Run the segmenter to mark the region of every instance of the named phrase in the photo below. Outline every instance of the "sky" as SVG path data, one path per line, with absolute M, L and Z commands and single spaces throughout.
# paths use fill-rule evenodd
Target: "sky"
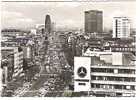
M 125 16 L 130 18 L 132 25 L 131 25 L 134 29 L 136 25 L 136 5 L 135 7 L 136 2 L 134 1 L 127 1 L 125 2 L 10 2 L 12 3 L 7 2 L 3 2 L 2 5 L 2 15 L 1 20 L 2 24 L 2 28 L 18 28 L 27 29 L 35 27 L 36 24 L 44 24 L 45 20 L 45 15 L 48 14 L 50 15 L 52 22 L 55 22 L 57 28 L 65 28 L 63 27 L 72 28 L 83 28 L 84 26 L 84 11 L 89 10 L 99 10 L 103 11 L 103 24 L 104 28 L 111 29 L 112 27 L 112 21 L 114 16 Z

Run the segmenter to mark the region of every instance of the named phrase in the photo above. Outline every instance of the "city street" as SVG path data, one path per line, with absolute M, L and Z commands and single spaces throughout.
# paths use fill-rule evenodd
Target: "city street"
M 50 43 L 49 45 L 45 44 L 44 45 L 45 39 L 43 43 L 42 41 L 42 46 L 45 54 L 42 57 L 43 61 L 41 61 L 41 66 L 39 67 L 44 67 L 45 70 L 42 71 L 38 74 L 40 74 L 37 78 L 37 79 L 31 82 L 29 87 L 27 88 L 22 89 L 22 92 L 19 88 L 17 95 L 14 96 L 28 97 L 39 96 L 37 97 L 43 96 L 48 97 L 65 96 L 64 92 L 67 85 L 65 84 L 69 81 L 68 80 L 65 76 L 68 76 L 64 74 L 69 74 L 67 73 L 63 73 L 64 71 L 64 69 L 68 64 L 65 57 L 64 52 L 62 52 L 62 47 L 60 43 L 59 44 L 59 40 L 58 36 L 55 35 L 57 34 L 54 34 L 49 37 L 51 38 L 56 38 L 53 40 L 48 42 Z

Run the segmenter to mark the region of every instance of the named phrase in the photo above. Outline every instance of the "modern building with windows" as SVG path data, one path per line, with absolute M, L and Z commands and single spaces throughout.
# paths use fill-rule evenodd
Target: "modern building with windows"
M 103 12 L 102 11 L 94 10 L 88 10 L 90 11 L 85 11 L 85 33 L 95 33 L 93 32 L 101 33 L 103 29 Z
M 135 64 L 133 62 L 135 61 L 133 61 L 128 64 L 128 62 L 123 61 L 127 59 L 122 57 L 126 56 L 125 57 L 129 55 L 122 55 L 121 53 L 117 53 L 114 55 L 113 53 L 112 58 L 112 64 L 108 63 L 104 63 L 105 60 L 103 60 L 95 58 L 94 59 L 98 60 L 101 63 L 95 64 L 94 65 L 95 60 L 92 64 L 91 62 L 91 91 L 93 91 L 93 93 L 97 95 L 112 96 L 135 96 L 135 80 L 136 82 L 135 75 Z M 132 57 L 130 55 L 128 56 Z M 131 59 L 133 58 L 129 58 Z M 92 58 L 91 59 L 92 61 Z M 121 59 L 122 58 L 124 59 Z
M 74 74 L 74 91 L 77 92 L 90 92 L 90 94 L 97 96 L 112 96 L 110 97 L 119 96 L 126 96 L 131 97 L 135 96 L 135 84 L 136 79 L 135 72 L 135 56 L 132 56 L 134 55 L 130 53 L 114 52 L 97 52 L 93 51 L 95 52 L 91 54 L 88 53 L 80 57 L 77 58 L 79 59 L 75 59 Z M 82 62 L 89 62 L 88 64 L 80 63 Z M 82 74 L 82 78 L 81 76 Z
M 130 20 L 126 17 L 114 17 L 113 22 L 113 38 L 129 38 L 130 36 Z
M 11 63 L 9 64 L 13 64 L 13 65 L 10 70 L 12 70 L 9 72 L 12 72 L 11 76 L 13 77 L 22 76 L 23 72 L 23 51 L 21 50 L 17 47 L 3 47 L 1 48 L 2 52 L 2 59 L 6 59 Z M 8 66 L 7 66 L 5 67 L 10 67 Z

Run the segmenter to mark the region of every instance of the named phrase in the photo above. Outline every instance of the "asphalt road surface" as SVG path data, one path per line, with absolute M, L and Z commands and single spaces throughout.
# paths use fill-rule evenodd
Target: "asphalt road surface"
M 61 70 L 63 67 L 67 65 L 67 62 L 65 56 L 63 51 L 62 53 L 62 47 L 59 41 L 59 39 L 57 35 L 55 34 L 51 35 L 50 37 L 48 46 L 42 46 L 44 50 L 45 55 L 43 56 L 44 58 L 43 57 L 43 62 L 40 62 L 43 64 L 41 64 L 43 68 L 47 70 L 45 70 L 41 71 L 40 76 L 36 81 L 32 82 L 31 86 L 29 90 L 24 92 L 22 96 L 21 94 L 21 97 L 31 97 L 40 96 L 51 97 L 62 96 L 63 93 L 66 86 L 65 81 L 67 80 L 62 79 L 61 76 L 63 74 Z M 39 90 L 42 88 L 46 89 L 45 90 L 45 93 L 41 93 Z M 46 63 L 48 63 L 48 67 L 50 67 L 47 69 L 45 68 Z M 44 83 L 48 83 L 48 85 L 44 86 Z M 48 45 L 43 43 L 42 43 L 42 45 Z M 54 76 L 53 76 L 55 74 L 53 73 L 58 73 Z M 52 37 L 52 41 L 51 39 Z M 53 77 L 52 79 L 52 75 Z M 56 39 L 53 39 L 54 38 Z M 41 94 L 43 95 L 40 95 Z

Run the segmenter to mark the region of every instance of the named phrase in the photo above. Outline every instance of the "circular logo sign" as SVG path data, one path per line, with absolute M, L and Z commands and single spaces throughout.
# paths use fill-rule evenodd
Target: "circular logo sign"
M 77 72 L 79 76 L 79 77 L 84 78 L 86 76 L 87 72 L 86 68 L 84 67 L 80 67 Z

